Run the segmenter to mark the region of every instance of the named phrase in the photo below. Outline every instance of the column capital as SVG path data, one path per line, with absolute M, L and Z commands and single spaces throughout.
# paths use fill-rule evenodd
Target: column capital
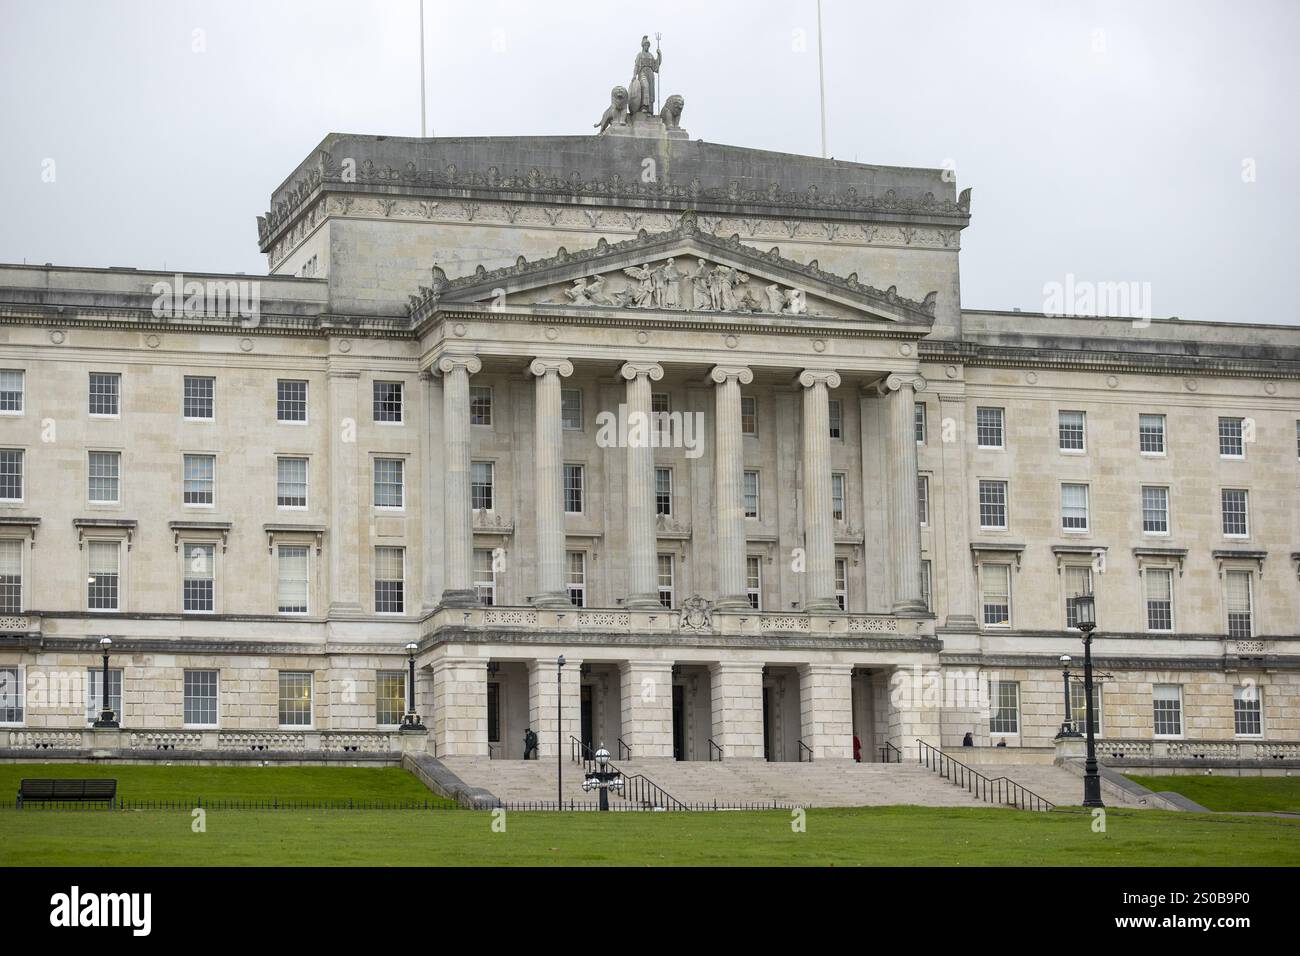
M 732 379 L 736 380 L 741 384 L 747 385 L 753 381 L 753 373 L 749 368 L 741 366 L 726 366 L 718 365 L 711 370 L 710 377 L 714 383 L 722 384 Z
M 659 381 L 663 378 L 664 372 L 662 366 L 657 363 L 647 362 L 627 362 L 620 368 L 619 373 L 623 378 L 631 381 L 644 374 L 652 381 Z
M 898 391 L 905 386 L 911 386 L 915 392 L 924 391 L 927 383 L 923 376 L 917 373 L 892 373 L 875 385 L 880 395 L 890 392 Z
M 572 375 L 574 370 L 572 363 L 568 359 L 536 358 L 530 363 L 529 372 L 535 376 L 542 377 L 551 372 L 555 372 L 561 377 L 568 377 Z
M 475 374 L 481 370 L 482 366 L 481 360 L 475 355 L 469 354 L 446 353 L 437 360 L 435 367 L 440 374 L 447 374 L 458 368 L 464 368 L 468 374 Z
M 805 369 L 799 375 L 797 381 L 804 388 L 810 388 L 820 383 L 831 389 L 841 387 L 841 378 L 837 371 L 826 369 Z

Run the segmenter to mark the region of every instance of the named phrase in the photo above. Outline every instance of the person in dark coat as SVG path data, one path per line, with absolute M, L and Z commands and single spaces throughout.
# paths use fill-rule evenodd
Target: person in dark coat
M 964 737 L 962 744 L 963 747 L 974 747 L 973 736 L 971 732 L 967 732 Z
M 538 735 L 530 729 L 532 728 L 527 728 L 524 735 L 524 743 L 525 747 L 524 756 L 524 760 L 534 759 L 538 759 Z

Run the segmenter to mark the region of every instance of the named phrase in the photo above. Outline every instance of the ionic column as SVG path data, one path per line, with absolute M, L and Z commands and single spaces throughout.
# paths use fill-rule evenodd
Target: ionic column
M 746 540 L 743 504 L 743 473 L 744 467 L 740 385 L 753 382 L 753 374 L 749 368 L 715 366 L 710 375 L 715 384 L 715 507 L 718 548 L 717 552 L 718 598 L 714 607 L 719 610 L 748 610 L 750 606 L 746 594 L 745 562 L 746 554 Z
M 887 499 L 890 505 L 888 526 L 892 561 L 893 600 L 892 612 L 896 614 L 925 614 L 925 607 L 921 592 L 921 555 L 918 503 L 918 478 L 915 433 L 915 392 L 924 387 L 924 379 L 917 375 L 890 374 L 880 387 L 887 403 Z
M 654 425 L 652 418 L 651 381 L 660 381 L 665 373 L 659 364 L 630 362 L 621 367 L 620 374 L 627 380 L 626 397 L 628 429 L 627 467 L 627 499 L 628 595 L 625 606 L 631 609 L 662 609 L 658 596 L 655 490 L 655 467 L 652 440 Z
M 566 359 L 538 359 L 531 362 L 530 371 L 535 377 L 535 517 L 537 532 L 537 577 L 533 604 L 538 607 L 569 607 L 570 602 L 565 585 L 565 551 L 566 537 L 563 494 L 563 443 L 561 393 L 561 378 L 572 375 L 574 366 Z
M 810 369 L 802 372 L 798 380 L 803 389 L 803 430 L 804 538 L 806 565 L 805 610 L 838 610 L 834 583 L 834 527 L 832 513 L 832 489 L 829 430 L 829 404 L 828 389 L 840 386 L 841 378 L 835 371 Z
M 443 463 L 444 479 L 444 589 L 441 603 L 446 606 L 469 607 L 478 603 L 472 584 L 472 556 L 473 546 L 470 486 L 470 415 L 469 376 L 481 370 L 481 362 L 475 355 L 451 355 L 440 357 L 436 366 L 443 377 L 444 457 Z
M 358 443 L 344 439 L 348 422 L 355 428 L 359 413 L 359 371 L 351 369 L 329 369 L 326 374 L 330 427 L 330 494 L 329 589 L 331 614 L 356 614 L 361 612 L 360 593 L 360 568 L 362 540 L 359 530 L 360 458 Z

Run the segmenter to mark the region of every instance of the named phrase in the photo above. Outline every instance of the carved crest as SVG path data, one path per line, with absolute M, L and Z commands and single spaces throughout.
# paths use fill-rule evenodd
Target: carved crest
M 680 629 L 684 631 L 708 631 L 712 630 L 711 617 L 713 604 L 697 594 L 683 601 L 680 623 Z

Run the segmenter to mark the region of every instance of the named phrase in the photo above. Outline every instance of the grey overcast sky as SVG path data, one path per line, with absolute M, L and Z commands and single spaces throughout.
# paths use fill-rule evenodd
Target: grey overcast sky
M 974 186 L 972 223 L 962 239 L 963 304 L 969 308 L 1042 309 L 1045 282 L 1149 282 L 1153 314 L 1203 320 L 1298 323 L 1293 236 L 1300 217 L 1300 111 L 1300 1 L 1279 0 L 1130 0 L 1123 2 L 822 0 L 829 154 L 838 158 L 891 165 L 955 166 L 959 188 Z M 275 188 L 329 131 L 419 135 L 418 0 L 0 0 L 0 261 L 265 273 L 254 224 Z M 708 141 L 817 155 L 819 151 L 816 0 L 629 4 L 426 0 L 429 123 L 435 135 L 591 134 L 614 83 L 626 83 L 641 34 L 663 33 L 662 92 L 685 95 L 684 128 Z

